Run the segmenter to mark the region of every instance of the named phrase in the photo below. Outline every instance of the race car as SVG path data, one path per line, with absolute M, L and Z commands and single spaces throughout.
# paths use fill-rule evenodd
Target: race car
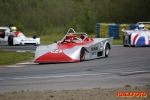
M 150 31 L 149 30 L 145 28 L 145 24 L 150 24 L 150 22 L 138 22 L 135 29 L 133 30 L 126 30 L 122 29 L 123 33 L 123 46 L 125 47 L 129 47 L 132 46 L 130 47 L 141 46 L 150 46 Z
M 81 62 L 79 61 L 94 59 L 104 57 L 108 57 L 110 52 L 110 50 L 112 45 L 113 37 L 107 38 L 88 38 L 88 35 L 84 32 L 75 32 L 73 28 L 70 28 L 67 32 L 63 39 L 60 41 L 54 41 L 54 43 L 50 45 L 43 46 L 41 45 L 37 47 L 35 53 L 35 57 L 34 62 L 37 63 L 41 63 L 66 62 Z
M 28 45 L 26 44 L 33 45 L 39 45 L 40 43 L 40 38 L 36 35 L 35 35 L 31 38 L 27 38 L 23 33 L 22 31 L 16 31 L 16 27 L 12 26 L 13 27 L 0 27 L 0 44 L 3 45 L 11 45 L 9 46 L 18 45 Z

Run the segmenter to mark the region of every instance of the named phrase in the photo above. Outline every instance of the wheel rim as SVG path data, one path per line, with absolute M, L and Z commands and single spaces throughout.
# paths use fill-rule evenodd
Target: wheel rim
M 108 45 L 106 45 L 105 50 L 105 56 L 108 56 L 109 54 L 109 50 L 110 52 Z

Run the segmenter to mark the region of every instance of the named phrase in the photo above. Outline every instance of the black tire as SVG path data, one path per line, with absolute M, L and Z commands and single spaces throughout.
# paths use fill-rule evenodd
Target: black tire
M 135 45 L 131 45 L 131 47 L 135 47 Z
M 107 43 L 105 47 L 105 57 L 108 57 L 109 56 L 110 48 L 109 44 Z
M 85 50 L 82 48 L 80 52 L 80 61 L 83 61 L 85 58 Z
M 38 35 L 34 35 L 33 38 L 34 39 L 38 38 L 39 36 Z
M 129 37 L 130 45 L 128 46 L 132 47 L 135 47 L 135 45 L 131 45 L 131 34 Z
M 123 35 L 123 44 L 124 48 L 126 45 L 124 43 L 125 43 L 124 38 L 125 40 L 125 36 Z
M 125 39 L 124 41 L 125 37 L 123 34 L 123 46 L 125 47 L 129 47 L 129 45 L 125 45 Z
M 13 40 L 14 36 L 12 35 L 11 34 L 8 38 L 8 44 L 9 46 L 13 46 Z

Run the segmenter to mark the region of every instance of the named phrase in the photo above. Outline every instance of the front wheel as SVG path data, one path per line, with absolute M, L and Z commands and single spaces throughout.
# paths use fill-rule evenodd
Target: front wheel
M 85 50 L 83 49 L 81 49 L 80 54 L 80 61 L 83 61 L 85 57 L 84 58 L 85 54 Z
M 109 56 L 110 48 L 108 42 L 105 47 L 105 57 L 108 57 Z
M 131 45 L 131 47 L 135 47 L 135 45 Z
M 13 45 L 13 40 L 14 36 L 12 35 L 11 34 L 8 38 L 8 45 L 11 46 Z

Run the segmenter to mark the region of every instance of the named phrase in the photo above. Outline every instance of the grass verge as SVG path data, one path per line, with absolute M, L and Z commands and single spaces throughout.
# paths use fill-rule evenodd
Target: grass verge
M 24 61 L 30 60 L 34 58 L 34 53 L 28 52 L 22 52 L 10 51 L 6 51 L 0 50 L 0 65 L 6 65 L 13 64 Z

